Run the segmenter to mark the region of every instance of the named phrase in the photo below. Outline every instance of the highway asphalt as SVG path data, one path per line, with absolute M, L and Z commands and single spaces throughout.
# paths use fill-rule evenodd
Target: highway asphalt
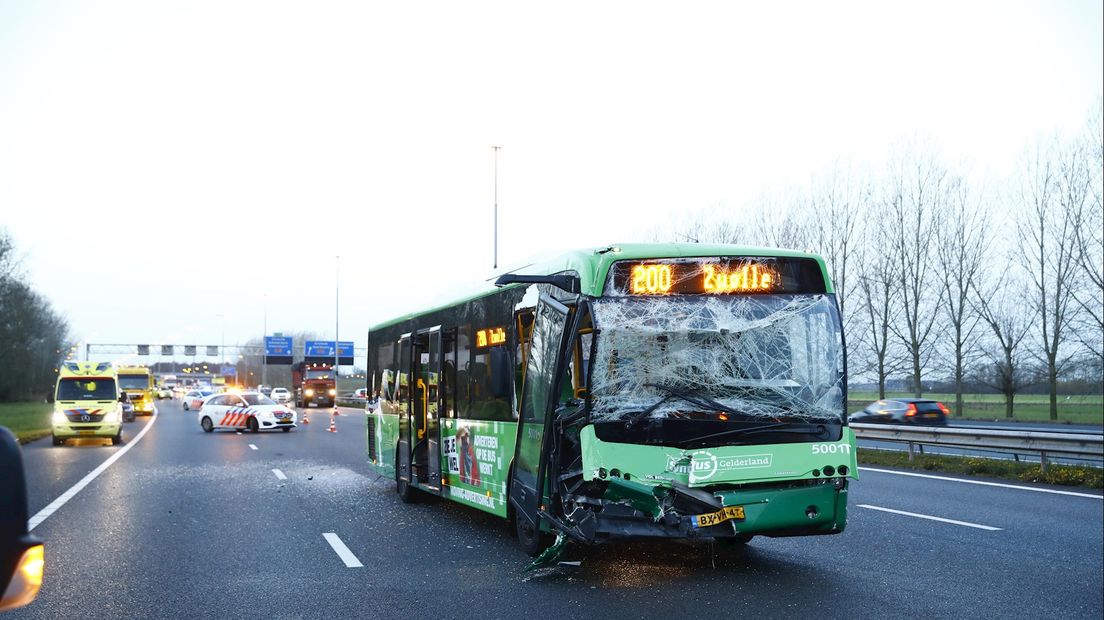
M 966 482 L 864 468 L 850 490 L 850 524 L 841 536 L 754 540 L 743 550 L 702 543 L 638 542 L 569 550 L 565 559 L 581 563 L 525 573 L 528 558 L 519 550 L 505 521 L 447 502 L 402 505 L 390 481 L 376 478 L 365 465 L 364 413 L 349 409 L 337 419 L 338 433 L 327 433 L 327 412 L 311 409 L 313 423 L 289 433 L 202 433 L 194 415 L 165 400 L 157 417 L 126 425 L 130 438 L 150 424 L 147 434 L 37 526 L 34 533 L 46 540 L 46 578 L 37 602 L 9 615 L 13 618 L 258 618 L 334 617 L 433 618 L 593 617 L 612 618 L 803 617 L 1020 617 L 1101 618 L 1104 587 L 1104 501 L 1097 492 L 971 479 Z M 25 446 L 32 516 L 52 502 L 123 447 L 87 445 L 54 448 L 46 439 Z

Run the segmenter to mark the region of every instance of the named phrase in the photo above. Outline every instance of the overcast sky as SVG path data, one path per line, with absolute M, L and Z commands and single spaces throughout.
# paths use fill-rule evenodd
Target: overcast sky
M 0 223 L 16 240 L 35 285 L 69 320 L 75 338 L 93 342 L 211 344 L 242 342 L 261 333 L 267 293 L 269 330 L 309 330 L 333 337 L 335 256 L 340 254 L 341 336 L 362 345 L 369 324 L 453 294 L 489 276 L 492 264 L 493 144 L 499 144 L 500 263 L 514 265 L 537 253 L 643 239 L 674 216 L 720 203 L 737 208 L 763 189 L 801 182 L 839 160 L 875 165 L 900 138 L 922 135 L 948 156 L 996 178 L 1008 173 L 1027 143 L 1051 132 L 1077 130 L 1104 89 L 1104 18 L 1099 0 L 1019 2 L 667 2 L 502 2 L 41 2 L 0 0 Z

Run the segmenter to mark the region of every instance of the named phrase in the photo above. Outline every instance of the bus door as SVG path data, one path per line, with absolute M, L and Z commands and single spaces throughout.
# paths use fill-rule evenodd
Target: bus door
M 396 474 L 398 479 L 407 483 L 411 483 L 411 448 L 413 444 L 411 440 L 412 396 L 413 391 L 411 387 L 411 351 L 412 345 L 411 334 L 407 333 L 402 335 L 399 341 L 399 361 L 397 377 L 399 425 L 398 453 L 396 457 Z
M 414 442 L 414 466 L 418 484 L 440 493 L 440 478 L 441 468 L 439 406 L 440 393 L 439 386 L 442 368 L 441 326 L 434 327 L 417 332 L 414 349 L 415 401 L 412 438 Z
M 539 528 L 541 504 L 545 488 L 545 439 L 552 408 L 556 401 L 555 382 L 561 373 L 561 357 L 570 309 L 546 294 L 541 294 L 537 307 L 528 352 L 522 391 L 518 437 L 510 495 L 519 519 L 525 518 L 534 529 Z

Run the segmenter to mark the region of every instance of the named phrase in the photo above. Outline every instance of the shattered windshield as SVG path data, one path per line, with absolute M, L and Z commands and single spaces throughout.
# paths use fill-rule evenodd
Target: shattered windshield
M 757 296 L 613 298 L 594 303 L 595 324 L 599 331 L 591 381 L 592 420 L 605 421 L 642 415 L 658 419 L 713 407 L 752 419 L 778 419 L 840 422 L 843 414 L 843 348 L 836 306 L 831 295 L 761 295 Z

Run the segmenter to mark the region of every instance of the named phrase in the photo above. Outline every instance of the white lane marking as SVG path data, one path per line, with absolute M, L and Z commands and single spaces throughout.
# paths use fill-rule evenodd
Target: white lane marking
M 858 504 L 859 507 L 890 513 L 908 516 L 968 527 L 990 531 L 1000 531 L 1002 528 L 995 527 L 977 524 L 916 513 L 863 504 Z
M 273 472 L 276 477 L 280 480 L 286 480 L 287 476 L 279 469 L 272 469 L 271 471 Z
M 258 450 L 258 448 L 256 445 L 252 444 L 248 444 L 251 450 Z
M 29 519 L 28 524 L 28 532 L 33 530 L 71 499 L 140 441 L 143 437 L 153 426 L 159 414 L 155 405 L 153 413 L 148 424 L 132 439 L 116 452 L 52 502 Z
M 887 470 L 875 468 L 863 467 L 859 467 L 860 471 L 866 471 L 889 474 L 924 478 L 948 481 L 987 486 L 1064 495 L 1097 499 L 1104 499 L 1102 495 L 1032 487 L 983 481 L 963 479 L 925 474 Z
M 350 568 L 363 567 L 363 565 L 345 544 L 341 540 L 335 533 L 323 533 L 324 537 L 346 566 Z

